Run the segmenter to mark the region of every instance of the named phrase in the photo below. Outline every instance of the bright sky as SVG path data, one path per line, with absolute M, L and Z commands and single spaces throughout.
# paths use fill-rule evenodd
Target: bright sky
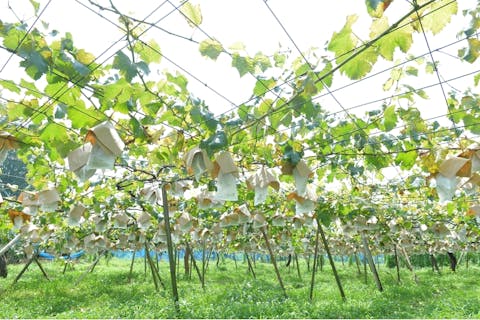
M 236 42 L 243 42 L 251 56 L 259 51 L 269 55 L 281 46 L 292 49 L 292 56 L 299 56 L 297 51 L 270 11 L 263 0 L 190 0 L 194 4 L 200 4 L 203 16 L 202 30 L 228 47 Z M 240 78 L 236 69 L 230 67 L 231 59 L 223 53 L 216 62 L 200 56 L 197 44 L 167 34 L 152 28 L 142 38 L 146 40 L 153 38 L 158 42 L 165 56 L 200 80 L 190 79 L 189 89 L 197 96 L 205 100 L 214 112 L 219 113 L 233 107 L 230 103 L 207 88 L 205 83 L 237 105 L 248 100 L 251 95 L 255 79 L 248 74 Z M 360 16 L 356 32 L 362 39 L 368 39 L 370 19 L 363 0 L 337 0 L 333 1 L 303 0 L 290 1 L 280 0 L 269 0 L 267 3 L 302 51 L 315 47 L 323 48 L 334 32 L 342 29 L 347 15 L 356 13 Z M 58 29 L 61 34 L 71 31 L 76 48 L 83 48 L 100 57 L 98 61 L 102 62 L 110 57 L 126 43 L 121 41 L 107 51 L 107 48 L 121 38 L 122 33 L 113 25 L 85 7 L 89 7 L 98 12 L 87 0 L 41 0 L 40 11 L 48 5 L 40 20 L 50 23 L 50 29 Z M 171 32 L 199 41 L 207 38 L 200 30 L 193 30 L 172 4 L 178 5 L 180 1 L 162 1 L 140 0 L 133 1 L 113 0 L 114 4 L 122 11 L 143 20 L 150 13 L 149 21 L 160 21 L 157 25 Z M 346 109 L 374 100 L 386 98 L 389 94 L 382 91 L 382 84 L 391 74 L 387 72 L 333 93 Z M 475 66 L 461 62 L 450 55 L 456 56 L 458 49 L 465 46 L 464 42 L 434 53 L 434 59 L 440 61 L 439 71 L 444 79 L 450 79 L 474 70 Z M 31 24 L 35 19 L 28 0 L 0 0 L 0 19 L 9 22 L 17 19 L 8 8 L 10 4 L 17 17 Z M 445 103 L 439 85 L 425 91 L 433 100 L 419 103 L 419 107 L 425 115 L 432 117 L 446 114 Z M 456 41 L 456 33 L 469 22 L 459 15 L 451 27 L 437 37 L 429 36 L 429 44 L 433 50 Z M 408 0 L 395 0 L 386 12 L 391 22 L 403 15 L 409 10 Z M 1 79 L 16 79 L 18 75 L 18 60 L 13 59 L 0 75 Z M 412 51 L 414 55 L 427 53 L 425 41 L 420 35 L 415 38 L 416 44 Z M 412 79 L 412 85 L 423 86 L 438 83 L 436 76 L 422 76 L 416 82 Z M 340 110 L 338 104 L 329 96 L 318 100 L 328 111 Z M 471 76 L 450 83 L 462 91 L 473 84 Z M 332 90 L 351 82 L 336 74 Z M 463 0 L 458 3 L 461 9 L 475 7 L 476 0 Z M 382 101 L 353 110 L 363 113 L 366 109 L 379 108 Z M 374 70 L 382 70 L 391 66 L 391 62 L 380 62 Z M 117 17 L 105 11 L 100 11 L 107 18 L 117 23 Z M 173 70 L 177 68 L 165 60 L 161 67 Z M 0 52 L 0 66 L 8 57 L 8 53 Z M 108 6 L 108 1 L 100 0 L 101 5 Z M 445 86 L 447 92 L 453 88 Z

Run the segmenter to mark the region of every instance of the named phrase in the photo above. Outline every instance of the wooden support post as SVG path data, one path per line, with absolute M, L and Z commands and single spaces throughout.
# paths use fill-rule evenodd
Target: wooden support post
M 172 290 L 174 303 L 177 314 L 181 313 L 180 312 L 179 303 L 178 288 L 177 290 L 176 272 L 175 263 L 173 253 L 173 244 L 171 234 L 170 221 L 169 212 L 168 197 L 166 187 L 164 184 L 162 188 L 163 212 L 165 224 L 165 228 L 167 239 L 167 245 L 169 261 L 170 269 L 170 274 L 172 286 Z
M 339 290 L 343 301 L 346 301 L 346 297 L 337 271 L 335 265 L 334 261 L 329 248 L 328 242 L 327 240 L 324 232 L 319 219 L 316 216 L 317 226 L 317 227 L 320 232 L 321 238 L 325 249 L 327 253 L 330 264 Z
M 268 239 L 267 234 L 265 230 L 265 227 L 262 227 L 261 230 L 269 252 L 271 261 L 273 265 L 280 285 L 283 291 L 285 298 L 287 298 L 287 294 L 281 277 L 279 272 L 274 254 L 272 250 Z
M 370 249 L 368 245 L 368 241 L 366 236 L 363 232 L 362 235 L 362 240 L 367 260 L 374 278 L 377 287 L 380 292 L 382 292 L 383 288 L 378 274 L 375 265 Z

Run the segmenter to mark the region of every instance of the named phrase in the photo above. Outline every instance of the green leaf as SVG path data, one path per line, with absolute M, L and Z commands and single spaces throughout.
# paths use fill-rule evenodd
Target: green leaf
M 67 108 L 67 115 L 71 122 L 72 128 L 78 129 L 87 128 L 93 127 L 99 120 L 104 118 L 104 116 L 100 117 L 101 116 L 99 113 L 89 109 L 77 107 L 71 107 L 71 106 Z
M 195 5 L 194 5 L 190 2 L 186 2 L 188 3 L 184 3 L 181 7 L 180 10 L 184 15 L 186 18 L 187 22 L 192 28 L 196 28 L 197 27 L 201 24 L 203 19 L 199 4 Z
M 44 96 L 35 85 L 35 83 L 33 82 L 29 82 L 23 79 L 21 79 L 20 84 L 21 87 L 25 89 L 26 89 L 26 93 L 33 96 L 37 98 L 40 98 Z
M 291 166 L 296 166 L 298 163 L 302 158 L 304 154 L 304 152 L 300 150 L 301 151 L 296 151 L 290 144 L 286 144 L 284 149 L 283 156 L 283 160 L 288 162 L 293 165 Z
M 468 130 L 474 134 L 478 135 L 479 133 L 480 135 L 480 118 L 475 117 L 472 115 L 469 114 L 463 117 L 463 121 L 467 130 Z
M 274 88 L 276 84 L 276 80 L 273 78 L 269 78 L 271 79 L 258 79 L 255 85 L 254 90 L 254 95 L 258 97 L 262 96 L 267 92 L 273 88 Z
M 356 80 L 361 78 L 371 71 L 373 64 L 377 62 L 378 55 L 373 47 L 369 47 L 362 52 L 358 53 L 359 48 L 355 48 L 358 42 L 357 38 L 353 33 L 352 28 L 353 24 L 357 21 L 358 17 L 357 15 L 349 15 L 346 23 L 340 32 L 334 32 L 334 33 L 327 49 L 335 53 L 336 61 L 337 65 L 345 64 L 339 70 L 353 80 Z M 351 58 L 352 55 L 357 55 L 352 60 Z M 344 62 L 348 59 L 351 59 L 346 63 Z
M 0 79 L 0 86 L 1 86 L 6 89 L 12 92 L 16 93 L 20 93 L 20 91 L 21 91 L 19 87 L 16 83 L 11 80 L 6 80 Z
M 396 127 L 398 119 L 395 110 L 395 106 L 392 105 L 392 106 L 387 107 L 384 112 L 384 121 L 385 131 L 390 131 Z
M 132 63 L 128 56 L 123 53 L 122 51 L 118 51 L 114 59 L 112 67 L 115 69 L 119 70 L 122 75 L 125 76 L 126 80 L 129 82 L 137 75 L 138 71 L 137 72 L 137 67 L 133 64 Z
M 66 141 L 68 138 L 67 131 L 65 127 L 54 122 L 49 122 L 43 129 L 40 134 L 39 138 L 46 143 L 49 143 L 57 141 Z
M 162 54 L 161 55 L 161 50 L 159 45 L 158 44 L 155 40 L 151 39 L 146 43 L 142 41 L 137 41 L 134 46 L 134 51 L 139 54 L 140 58 L 146 63 L 148 64 L 153 63 L 160 63 Z
M 480 81 L 480 73 L 479 73 L 475 75 L 474 78 L 474 85 L 477 86 L 478 86 L 478 85 Z
M 36 1 L 32 0 L 29 0 L 29 2 L 30 2 L 34 9 L 35 15 L 37 15 L 40 7 L 40 3 Z
M 202 56 L 206 56 L 210 58 L 215 61 L 218 57 L 224 50 L 222 44 L 218 41 L 214 39 L 206 39 L 200 43 L 199 49 Z
M 228 145 L 228 139 L 224 131 L 217 131 L 216 133 L 211 136 L 207 139 L 202 141 L 200 144 L 200 148 L 204 149 L 207 153 L 209 156 L 213 156 L 214 153 L 221 150 L 225 149 Z
M 377 60 L 378 56 L 374 48 L 370 47 L 358 55 L 353 59 L 340 68 L 341 71 L 346 74 L 349 78 L 353 80 L 357 80 L 363 77 L 369 73 L 372 69 Z
M 401 169 L 405 170 L 409 170 L 415 165 L 416 161 L 418 155 L 416 151 L 410 151 L 408 152 L 402 152 L 398 153 L 395 159 L 395 164 L 400 166 Z
M 467 52 L 465 54 L 461 55 L 459 51 L 459 56 L 466 61 L 470 63 L 472 63 L 476 61 L 480 54 L 480 40 L 473 38 L 469 38 L 468 41 L 469 48 Z
M 243 57 L 236 53 L 235 52 L 232 56 L 232 66 L 236 68 L 238 70 L 240 77 L 243 77 L 245 74 L 254 72 L 254 68 L 252 59 L 249 57 Z
M 19 54 L 26 59 L 19 63 L 23 67 L 24 67 L 26 72 L 32 79 L 37 80 L 44 74 L 48 72 L 48 63 L 44 57 L 37 51 L 29 51 Z
M 275 67 L 281 68 L 283 67 L 285 63 L 287 58 L 285 54 L 276 52 L 274 55 Z
M 60 103 L 54 107 L 54 115 L 55 119 L 62 119 L 66 116 L 68 107 L 64 104 Z
M 256 67 L 261 70 L 259 71 L 264 73 L 267 69 L 271 67 L 272 65 L 269 58 L 267 56 L 260 52 L 257 52 L 253 59 L 256 66 Z
M 332 37 L 327 48 L 330 51 L 334 52 L 337 59 L 337 64 L 339 64 L 345 60 L 345 56 L 349 56 L 351 51 L 356 47 L 358 39 L 353 35 L 352 30 L 352 25 L 357 21 L 358 17 L 357 15 L 349 15 L 347 19 L 346 23 L 340 32 L 334 32 Z
M 130 125 L 132 128 L 135 139 L 140 139 L 138 140 L 144 141 L 146 137 L 145 130 L 141 123 L 135 118 L 133 117 L 131 117 L 129 123 L 130 121 Z
M 381 37 L 375 44 L 375 46 L 382 57 L 389 61 L 393 61 L 394 52 L 396 48 L 399 48 L 402 52 L 406 53 L 410 48 L 413 42 L 413 36 L 412 38 L 413 28 L 409 25 L 405 25 Z M 375 39 L 384 32 L 390 27 L 387 17 L 381 17 L 383 18 L 374 20 L 371 26 L 370 31 L 371 29 L 370 38 Z
M 405 73 L 412 76 L 418 76 L 418 69 L 414 67 L 408 66 L 405 69 Z

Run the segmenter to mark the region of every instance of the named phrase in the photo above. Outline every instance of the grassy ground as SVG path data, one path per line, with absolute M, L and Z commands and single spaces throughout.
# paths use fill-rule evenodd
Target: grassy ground
M 379 271 L 384 287 L 384 292 L 378 292 L 369 272 L 366 285 L 364 275 L 358 275 L 356 266 L 338 265 L 347 298 L 347 302 L 342 302 L 331 271 L 326 267 L 317 274 L 313 302 L 309 301 L 309 283 L 311 275 L 307 273 L 306 265 L 302 265 L 302 281 L 294 268 L 289 269 L 281 262 L 281 271 L 289 298 L 284 298 L 271 264 L 256 262 L 256 280 L 247 271 L 247 264 L 239 261 L 237 269 L 232 261 L 228 260 L 217 267 L 212 260 L 206 275 L 206 286 L 204 292 L 194 272 L 191 280 L 185 278 L 182 273 L 179 277 L 180 317 L 185 318 L 480 318 L 480 267 L 472 266 L 467 270 L 463 265 L 455 274 L 444 268 L 441 275 L 433 274 L 431 269 L 416 270 L 420 283 L 414 283 L 411 273 L 407 270 L 402 270 L 402 283 L 397 285 L 395 269 L 389 269 L 382 265 Z M 9 266 L 9 278 L 0 280 L 0 318 L 171 318 L 176 317 L 171 298 L 167 262 L 160 261 L 160 273 L 167 286 L 167 290 L 155 291 L 150 272 L 145 275 L 143 260 L 137 259 L 132 280 L 128 280 L 130 261 L 114 259 L 109 261 L 102 259 L 93 272 L 86 275 L 80 283 L 75 283 L 91 264 L 85 259 L 63 275 L 61 262 L 42 262 L 52 281 L 46 281 L 38 267 L 33 263 L 16 285 L 11 284 L 23 265 Z

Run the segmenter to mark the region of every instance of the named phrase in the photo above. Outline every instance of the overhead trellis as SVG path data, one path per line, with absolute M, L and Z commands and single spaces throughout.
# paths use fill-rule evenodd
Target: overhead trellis
M 90 252 L 149 247 L 168 251 L 172 261 L 175 248 L 268 253 L 273 256 L 293 254 L 318 254 L 319 250 L 341 254 L 364 252 L 436 252 L 479 249 L 478 187 L 480 183 L 479 98 L 477 92 L 480 72 L 475 63 L 479 54 L 478 32 L 480 8 L 474 6 L 460 11 L 456 0 L 404 1 L 366 1 L 365 12 L 347 17 L 342 28 L 334 32 L 324 49 L 301 48 L 272 3 L 260 0 L 271 20 L 287 37 L 293 49 L 250 55 L 240 43 L 229 47 L 215 38 L 215 30 L 204 30 L 201 3 L 186 1 L 175 3 L 168 0 L 154 7 L 143 19 L 122 11 L 112 2 L 77 1 L 93 17 L 107 22 L 122 32 L 122 36 L 98 55 L 75 45 L 75 37 L 66 30 L 50 30 L 48 24 L 39 22 L 51 3 L 31 2 L 35 18 L 32 22 L 0 20 L 1 47 L 7 58 L 0 63 L 0 159 L 14 149 L 27 167 L 27 187 L 18 198 L 1 198 L 4 214 L 0 222 L 0 231 L 14 230 L 21 238 L 27 254 L 33 255 L 35 246 L 59 252 L 73 252 L 83 248 Z M 162 43 L 149 36 L 152 29 L 189 43 L 205 61 L 227 59 L 240 76 L 253 79 L 250 100 L 238 102 L 203 81 L 202 77 L 165 54 Z M 229 107 L 217 112 L 188 87 L 197 81 Z M 438 48 L 433 46 L 455 16 L 464 16 L 466 24 L 460 26 L 455 39 L 447 38 Z M 174 15 L 184 18 L 194 36 L 185 36 L 172 25 L 161 27 L 159 23 Z M 467 72 L 453 75 L 439 57 L 442 52 L 448 58 L 470 66 Z M 370 20 L 369 34 L 364 38 L 356 32 L 356 22 L 362 14 Z M 442 105 L 430 107 L 446 110 L 428 118 L 423 109 L 424 101 Z M 365 92 L 364 84 L 383 76 L 377 91 Z M 392 22 L 388 13 L 397 5 L 405 10 Z M 18 74 L 11 75 L 3 70 L 18 63 Z M 413 54 L 413 47 L 421 41 L 426 48 Z M 355 87 L 363 88 L 353 96 L 344 93 Z M 442 97 L 428 97 L 433 87 Z M 287 295 L 277 269 L 278 280 Z

